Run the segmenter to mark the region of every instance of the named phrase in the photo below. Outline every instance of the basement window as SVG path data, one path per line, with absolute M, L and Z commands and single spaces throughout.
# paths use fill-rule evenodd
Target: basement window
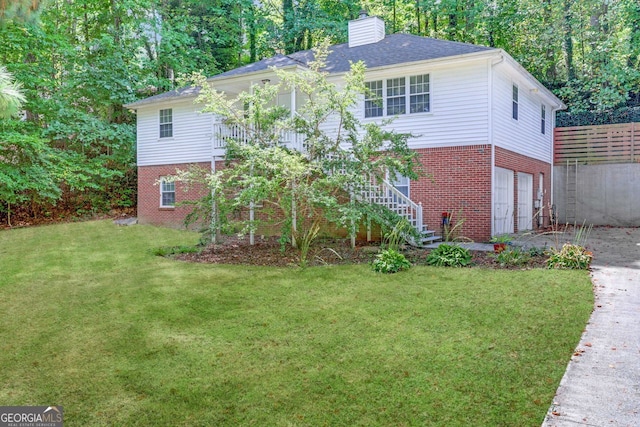
M 164 178 L 160 178 L 160 207 L 175 207 L 175 182 L 169 182 Z

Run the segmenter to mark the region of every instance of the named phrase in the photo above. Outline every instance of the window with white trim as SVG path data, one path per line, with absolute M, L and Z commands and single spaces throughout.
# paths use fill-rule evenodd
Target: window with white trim
M 546 107 L 545 105 L 541 105 L 541 134 L 545 134 L 546 132 Z
M 415 113 L 428 112 L 430 103 L 429 94 L 429 74 L 424 75 L 410 76 L 410 107 L 409 109 L 410 113 Z
M 404 196 L 409 197 L 410 193 L 410 180 L 408 177 L 401 175 L 397 175 L 393 181 L 391 183 L 398 191 L 404 195 Z
M 160 207 L 175 207 L 175 182 L 168 181 L 164 178 L 160 178 Z
M 382 117 L 384 112 L 383 107 L 383 83 L 381 79 L 377 81 L 365 82 L 365 86 L 367 90 L 365 94 L 365 118 L 372 117 Z
M 388 116 L 405 114 L 406 110 L 406 101 L 405 78 L 401 78 L 387 79 L 386 84 L 387 87 L 386 92 L 387 109 L 386 110 Z
M 514 84 L 512 87 L 512 117 L 514 120 L 518 120 L 518 103 L 519 93 L 518 88 L 519 87 Z
M 430 111 L 430 78 L 429 74 L 418 75 L 365 82 L 367 93 L 365 93 L 364 114 L 365 118 L 375 117 L 390 116 L 405 114 L 422 113 Z
M 173 126 L 172 113 L 172 109 L 161 109 L 159 112 L 159 134 L 160 138 L 167 138 L 173 136 Z

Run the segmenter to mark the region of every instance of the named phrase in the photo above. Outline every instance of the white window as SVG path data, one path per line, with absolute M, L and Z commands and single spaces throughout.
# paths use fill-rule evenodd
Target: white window
M 160 207 L 175 207 L 175 182 L 169 182 L 164 178 L 160 178 Z
M 430 78 L 429 74 L 418 75 L 366 82 L 367 93 L 365 95 L 365 118 L 373 117 L 392 116 L 410 113 L 422 113 L 430 111 Z
M 366 82 L 365 84 L 367 91 L 365 94 L 365 118 L 372 117 L 379 117 L 383 116 L 383 85 L 382 79 L 378 81 Z
M 430 105 L 429 100 L 429 74 L 424 75 L 410 76 L 410 113 L 429 112 Z
M 518 120 L 518 87 L 514 84 L 512 88 L 512 117 L 514 120 Z
M 387 115 L 389 116 L 405 114 L 406 110 L 406 101 L 405 78 L 396 78 L 394 79 L 387 79 L 387 88 L 386 92 L 387 96 L 386 100 L 387 102 Z
M 408 177 L 400 175 L 398 175 L 391 183 L 398 191 L 407 197 L 409 197 L 410 193 L 410 181 Z
M 541 105 L 541 133 L 544 134 L 545 134 L 546 130 L 546 109 L 545 105 Z
M 160 138 L 165 138 L 172 137 L 173 135 L 172 109 L 161 109 L 159 112 L 159 132 Z

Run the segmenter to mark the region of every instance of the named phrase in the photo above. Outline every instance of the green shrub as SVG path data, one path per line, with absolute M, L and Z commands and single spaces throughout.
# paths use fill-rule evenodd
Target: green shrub
M 547 251 L 546 247 L 543 248 L 539 247 L 531 247 L 528 252 L 531 257 L 541 257 L 546 255 Z
M 493 255 L 494 259 L 498 262 L 501 267 L 514 266 L 523 266 L 529 263 L 531 259 L 530 254 L 517 247 L 515 248 L 508 247 L 508 248 L 498 253 Z
M 425 261 L 430 265 L 438 266 L 457 267 L 467 266 L 471 261 L 472 257 L 469 250 L 460 246 L 454 245 L 442 244 L 430 252 Z
M 582 246 L 567 243 L 565 243 L 560 251 L 552 248 L 550 256 L 547 261 L 547 267 L 550 269 L 554 268 L 561 269 L 581 269 L 585 270 L 589 268 L 593 257 L 592 253 Z
M 372 263 L 372 269 L 377 272 L 386 273 L 395 273 L 404 270 L 408 270 L 411 266 L 411 264 L 404 255 L 393 249 L 386 249 L 377 254 Z
M 201 248 L 197 246 L 188 246 L 185 245 L 181 246 L 161 247 L 152 249 L 152 253 L 157 256 L 165 257 L 178 254 L 191 253 L 197 253 L 201 251 Z

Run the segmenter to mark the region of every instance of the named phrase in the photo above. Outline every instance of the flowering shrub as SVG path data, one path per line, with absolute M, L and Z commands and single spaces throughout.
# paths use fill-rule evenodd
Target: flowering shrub
M 592 253 L 582 246 L 567 243 L 563 245 L 562 249 L 559 251 L 552 249 L 549 259 L 547 261 L 547 268 L 570 269 L 581 269 L 585 270 L 589 268 L 593 257 Z

